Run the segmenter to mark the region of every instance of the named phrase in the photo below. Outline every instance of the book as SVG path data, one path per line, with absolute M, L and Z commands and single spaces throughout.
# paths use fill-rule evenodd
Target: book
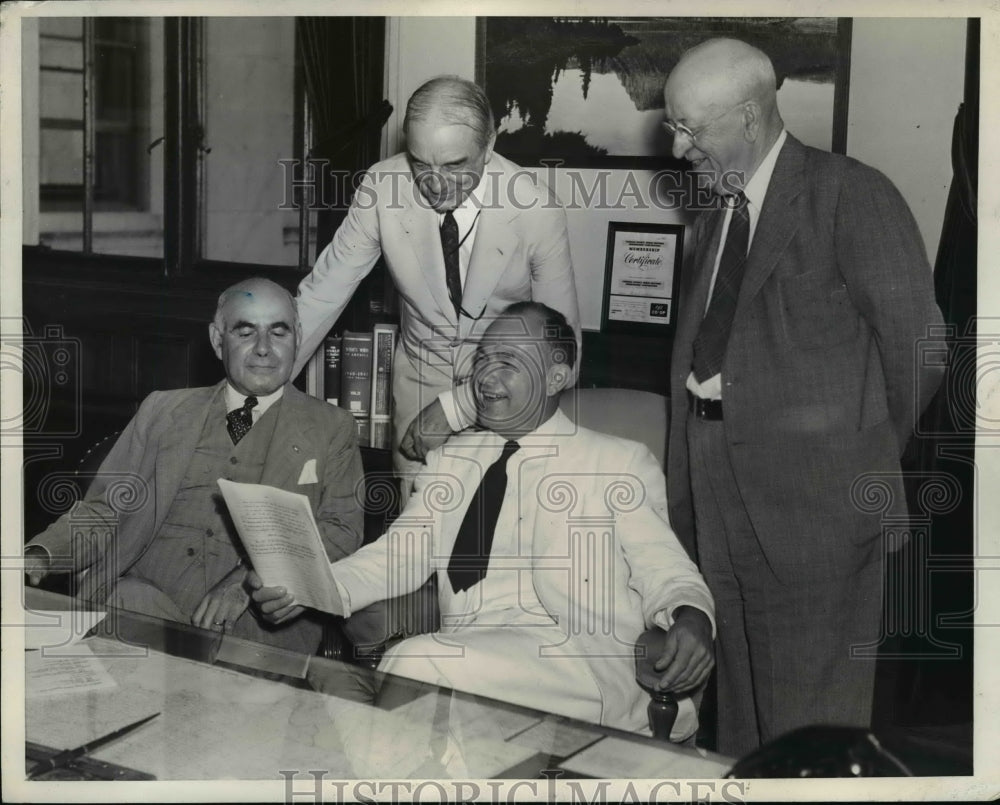
M 323 365 L 324 369 L 323 382 L 323 395 L 327 402 L 338 407 L 340 401 L 342 350 L 342 340 L 340 336 L 329 336 L 323 342 Z
M 372 366 L 372 352 L 373 334 L 345 331 L 342 338 L 340 404 L 354 416 L 358 429 L 359 443 L 365 445 L 369 443 Z
M 293 596 L 296 604 L 341 616 L 344 610 L 308 497 L 304 495 L 261 484 L 238 483 L 219 478 L 218 484 L 240 538 L 250 557 L 254 570 L 266 587 L 283 587 Z
M 398 325 L 378 322 L 373 329 L 372 366 L 371 372 L 370 429 L 369 446 L 376 448 L 389 449 L 391 444 L 392 396 L 392 378 L 394 354 Z
M 362 417 L 356 416 L 354 418 L 358 443 L 367 447 L 370 441 L 371 425 L 370 417 L 366 416 Z

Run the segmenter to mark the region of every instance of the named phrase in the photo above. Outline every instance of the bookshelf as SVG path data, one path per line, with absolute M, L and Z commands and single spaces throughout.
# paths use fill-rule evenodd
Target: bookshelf
M 347 307 L 309 361 L 306 368 L 306 392 L 348 410 L 355 416 L 361 447 L 389 452 L 391 448 L 392 386 L 392 360 L 398 332 L 398 296 L 381 258 L 359 286 Z M 330 388 L 328 363 L 339 355 L 337 371 L 340 379 L 336 390 Z

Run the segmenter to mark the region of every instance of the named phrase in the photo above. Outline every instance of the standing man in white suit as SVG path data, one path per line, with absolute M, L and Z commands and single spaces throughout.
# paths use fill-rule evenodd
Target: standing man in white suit
M 646 726 L 648 696 L 635 681 L 633 646 L 644 629 L 664 629 L 664 650 L 655 663 L 661 688 L 678 694 L 679 712 L 670 737 L 677 742 L 693 735 L 698 725 L 692 694 L 702 686 L 712 667 L 713 603 L 702 577 L 669 527 L 663 471 L 646 446 L 578 427 L 559 410 L 559 398 L 572 374 L 576 340 L 563 315 L 537 303 L 516 303 L 491 325 L 479 345 L 472 385 L 483 430 L 463 432 L 429 454 L 408 503 L 387 534 L 331 567 L 346 614 L 379 600 L 408 593 L 437 572 L 441 631 L 407 638 L 386 651 L 379 670 L 621 729 L 638 730 Z M 303 612 L 282 588 L 263 587 L 254 575 L 249 584 L 265 618 L 277 624 Z
M 564 209 L 538 177 L 494 153 L 495 128 L 487 96 L 475 83 L 452 76 L 433 78 L 414 92 L 407 105 L 403 127 L 408 150 L 370 167 L 352 202 L 346 218 L 299 287 L 297 302 L 304 340 L 296 365 L 297 374 L 339 317 L 357 287 L 382 254 L 398 290 L 401 304 L 401 336 L 394 369 L 394 460 L 398 471 L 415 470 L 429 450 L 474 422 L 475 406 L 466 385 L 477 343 L 491 320 L 513 301 L 539 300 L 564 314 L 579 338 L 578 300 L 571 263 Z

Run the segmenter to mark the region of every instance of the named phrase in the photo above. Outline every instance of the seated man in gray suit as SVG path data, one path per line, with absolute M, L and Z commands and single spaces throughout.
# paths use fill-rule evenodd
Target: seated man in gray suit
M 379 670 L 617 728 L 635 730 L 646 727 L 648 695 L 635 683 L 633 645 L 646 628 L 664 629 L 663 651 L 656 663 L 660 688 L 680 694 L 679 712 L 670 738 L 683 741 L 697 730 L 696 712 L 689 695 L 703 684 L 712 666 L 713 603 L 703 579 L 669 528 L 663 471 L 644 445 L 578 427 L 559 410 L 559 398 L 571 375 L 577 349 L 573 331 L 562 314 L 534 301 L 511 304 L 490 326 L 479 345 L 472 381 L 482 430 L 462 432 L 431 452 L 403 512 L 386 535 L 331 566 L 346 615 L 379 600 L 407 594 L 436 572 L 442 621 L 440 631 L 404 639 L 385 654 Z M 278 624 L 302 612 L 283 588 L 263 587 L 253 573 L 248 580 L 263 614 Z
M 209 332 L 213 349 L 223 364 L 227 378 L 211 387 L 154 392 L 147 397 L 106 458 L 84 499 L 26 545 L 25 565 L 29 583 L 37 585 L 47 573 L 87 571 L 80 580 L 79 596 L 97 604 L 109 604 L 302 652 L 315 653 L 321 639 L 321 616 L 311 612 L 277 627 L 260 619 L 246 591 L 242 546 L 217 487 L 218 478 L 268 485 L 307 495 L 331 562 L 353 553 L 363 542 L 362 467 L 350 414 L 287 385 L 301 337 L 294 302 L 289 293 L 269 280 L 249 279 L 222 292 Z M 121 484 L 132 484 L 133 496 L 122 503 Z

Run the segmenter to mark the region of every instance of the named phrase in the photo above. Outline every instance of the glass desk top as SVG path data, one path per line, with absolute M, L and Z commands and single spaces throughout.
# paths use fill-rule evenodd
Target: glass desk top
M 42 746 L 60 750 L 76 747 L 156 712 L 159 716 L 135 731 L 93 751 L 93 758 L 165 780 L 294 780 L 299 788 L 318 775 L 336 780 L 421 779 L 660 778 L 721 778 L 733 763 L 727 757 L 396 677 L 393 682 L 403 693 L 376 707 L 368 694 L 373 672 L 332 660 L 295 654 L 189 626 L 111 608 L 92 633 L 74 646 L 25 652 L 26 736 L 30 750 Z M 71 611 L 79 602 L 44 590 L 26 589 L 26 609 L 30 612 Z M 64 641 L 53 624 L 54 644 Z M 78 632 L 89 626 L 77 618 Z

